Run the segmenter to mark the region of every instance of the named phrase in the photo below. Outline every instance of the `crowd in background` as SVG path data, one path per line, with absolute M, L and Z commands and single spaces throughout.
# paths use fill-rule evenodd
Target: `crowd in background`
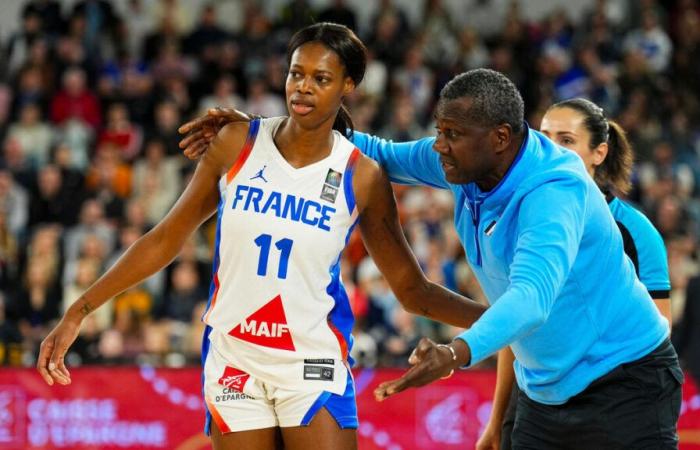
M 575 23 L 562 9 L 537 22 L 525 21 L 519 2 L 471 1 L 471 26 L 456 22 L 449 6 L 438 0 L 425 0 L 420 23 L 412 23 L 399 5 L 383 0 L 369 23 L 359 24 L 357 12 L 340 0 L 319 11 L 304 0 L 290 0 L 272 15 L 256 1 L 213 2 L 194 12 L 185 0 L 125 1 L 118 7 L 105 0 L 79 0 L 68 6 L 55 0 L 27 1 L 19 18 L 22 27 L 0 44 L 0 364 L 33 366 L 38 344 L 66 308 L 137 239 L 165 215 L 185 185 L 195 165 L 179 153 L 177 126 L 213 106 L 226 106 L 265 116 L 284 115 L 285 46 L 294 30 L 316 21 L 333 21 L 357 30 L 370 51 L 365 81 L 348 102 L 357 129 L 401 142 L 434 134 L 432 116 L 439 89 L 456 73 L 485 66 L 505 73 L 522 90 L 529 124 L 537 128 L 543 113 L 551 103 L 580 95 L 595 101 L 627 130 L 637 155 L 631 198 L 655 224 L 666 242 L 673 288 L 671 295 L 679 345 L 700 346 L 700 323 L 684 322 L 685 298 L 700 298 L 685 288 L 699 270 L 696 252 L 700 220 L 700 45 L 700 1 L 600 0 Z M 197 362 L 202 331 L 200 319 L 208 297 L 214 225 L 212 220 L 195 233 L 171 266 L 117 297 L 87 319 L 67 363 L 147 363 L 177 366 Z M 343 257 L 343 277 L 356 317 L 354 357 L 363 366 L 405 365 L 407 356 L 422 335 L 445 341 L 458 331 L 405 313 L 363 248 L 360 237 L 354 234 Z M 433 280 L 481 301 L 485 300 L 469 269 L 451 222 L 453 205 L 450 194 L 425 188 L 395 186 L 404 230 L 425 272 Z M 218 6 L 226 2 L 226 13 L 241 16 L 237 29 L 220 25 Z

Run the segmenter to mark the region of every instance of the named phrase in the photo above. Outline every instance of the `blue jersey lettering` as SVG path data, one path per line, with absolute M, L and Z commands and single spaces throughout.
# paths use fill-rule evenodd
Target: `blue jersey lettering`
M 316 227 L 325 231 L 330 231 L 329 223 L 336 209 L 330 206 L 289 194 L 285 194 L 275 191 L 267 192 L 259 188 L 243 185 L 237 185 L 232 203 L 232 209 L 238 209 L 242 203 L 242 211 L 251 211 L 262 214 L 273 214 L 278 217 Z

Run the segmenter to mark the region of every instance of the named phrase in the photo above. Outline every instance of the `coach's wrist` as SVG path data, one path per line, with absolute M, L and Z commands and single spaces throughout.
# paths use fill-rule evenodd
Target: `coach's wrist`
M 455 368 L 460 368 L 469 366 L 471 359 L 471 351 L 468 345 L 464 340 L 459 338 L 455 338 L 449 345 L 454 351 L 456 356 Z

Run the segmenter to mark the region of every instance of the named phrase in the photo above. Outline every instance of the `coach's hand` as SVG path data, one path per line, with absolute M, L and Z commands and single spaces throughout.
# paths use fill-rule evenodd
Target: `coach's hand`
M 81 323 L 81 320 L 70 317 L 67 315 L 56 326 L 43 341 L 41 345 L 37 363 L 37 369 L 47 384 L 52 385 L 56 382 L 63 385 L 67 385 L 71 383 L 70 375 L 65 365 L 64 360 L 66 354 L 69 347 L 77 338 Z
M 382 383 L 374 391 L 375 400 L 381 401 L 390 396 L 400 392 L 410 387 L 421 387 L 438 379 L 449 377 L 455 369 L 467 364 L 470 360 L 470 349 L 463 340 L 457 339 L 448 345 L 454 350 L 454 357 L 448 346 L 438 344 L 427 338 L 423 338 L 409 358 L 409 362 L 412 366 L 401 378 Z
M 186 136 L 179 142 L 179 146 L 187 157 L 193 160 L 199 158 L 206 150 L 210 143 L 222 127 L 231 122 L 250 121 L 251 117 L 242 112 L 232 108 L 217 107 L 208 109 L 207 114 L 196 118 L 186 123 L 179 127 L 178 132 Z

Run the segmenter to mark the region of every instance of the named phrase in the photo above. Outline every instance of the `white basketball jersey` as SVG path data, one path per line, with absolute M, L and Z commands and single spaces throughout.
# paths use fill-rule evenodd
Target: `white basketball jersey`
M 341 395 L 346 387 L 348 353 L 351 346 L 352 312 L 340 278 L 339 257 L 358 218 L 352 187 L 352 177 L 359 152 L 350 141 L 334 130 L 334 143 L 330 154 L 322 160 L 301 168 L 295 168 L 286 161 L 276 147 L 272 137 L 285 118 L 252 120 L 247 140 L 239 158 L 220 182 L 221 200 L 219 204 L 213 279 L 209 303 L 203 320 L 214 329 L 209 337 L 215 349 L 237 368 L 277 386 L 300 390 L 327 390 Z

